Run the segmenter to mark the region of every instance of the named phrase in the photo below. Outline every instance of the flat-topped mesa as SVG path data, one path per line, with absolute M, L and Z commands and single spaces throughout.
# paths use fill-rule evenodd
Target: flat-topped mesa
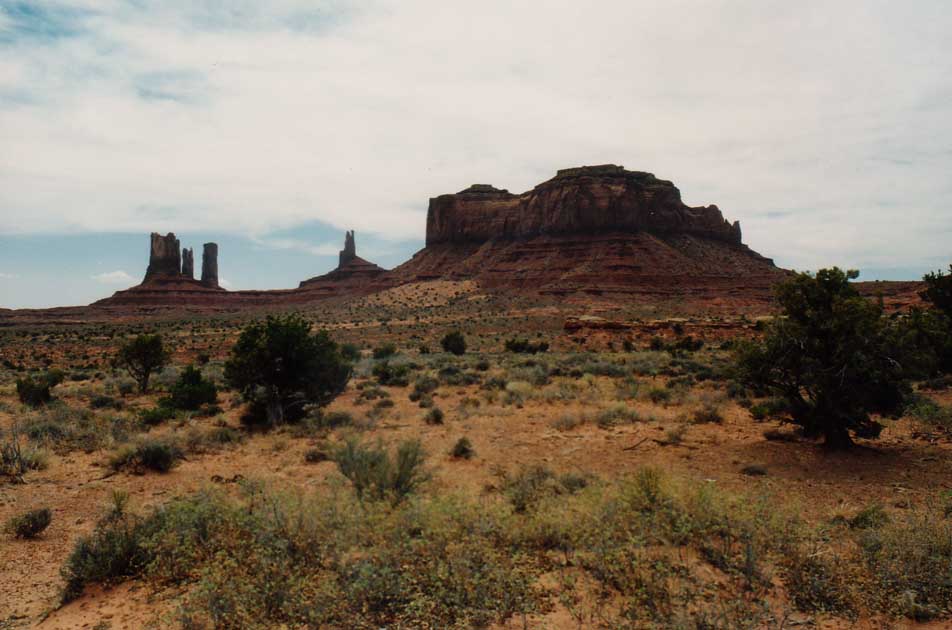
M 157 233 L 150 233 L 150 256 L 149 263 L 143 283 L 157 276 L 178 276 L 181 272 L 181 262 L 180 243 L 175 234 L 171 232 L 164 236 Z
M 601 165 L 562 169 L 551 179 L 518 196 L 482 183 L 455 194 L 443 195 L 430 199 L 427 220 L 426 244 L 453 243 L 481 243 L 494 239 L 522 239 L 545 235 L 597 234 L 615 232 L 647 232 L 659 235 L 689 234 L 741 245 L 740 224 L 726 221 L 717 206 L 690 207 L 682 202 L 680 192 L 670 181 L 662 180 L 647 172 L 629 171 L 618 165 Z
M 219 288 L 218 265 L 218 247 L 217 243 L 210 242 L 203 245 L 202 268 L 201 283 L 206 286 L 213 288 Z
M 182 248 L 182 263 L 181 274 L 188 279 L 194 279 L 194 254 L 192 248 Z

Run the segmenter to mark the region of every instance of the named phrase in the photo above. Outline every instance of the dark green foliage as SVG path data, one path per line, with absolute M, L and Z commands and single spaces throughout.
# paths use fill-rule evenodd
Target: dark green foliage
M 110 396 L 106 395 L 95 395 L 90 401 L 89 406 L 94 409 L 101 409 L 110 407 L 116 409 L 121 409 L 123 405 L 122 401 L 117 400 Z
M 930 273 L 924 276 L 923 280 L 927 286 L 920 294 L 922 298 L 931 304 L 948 318 L 952 318 L 952 264 L 949 268 L 950 273 L 946 274 L 941 271 Z
M 549 347 L 548 342 L 531 342 L 527 339 L 512 338 L 505 342 L 505 348 L 508 352 L 530 354 L 542 353 L 547 351 Z
M 252 404 L 247 420 L 253 423 L 265 422 L 272 426 L 281 422 L 298 420 L 305 415 L 305 405 L 325 405 L 345 389 L 353 368 L 341 355 L 336 343 L 331 340 L 325 330 L 311 335 L 309 323 L 296 315 L 267 317 L 266 322 L 257 322 L 245 328 L 232 350 L 231 355 L 225 365 L 225 378 L 229 385 L 239 391 L 244 399 Z
M 423 470 L 425 456 L 420 442 L 415 440 L 405 441 L 398 446 L 395 456 L 391 456 L 381 445 L 373 446 L 363 445 L 352 439 L 347 441 L 334 453 L 333 458 L 342 474 L 352 482 L 358 498 L 376 500 L 388 499 L 394 504 L 398 504 L 429 477 Z
M 467 344 L 463 335 L 459 330 L 447 333 L 441 340 L 441 345 L 444 351 L 457 355 L 463 355 L 466 351 Z
M 137 383 L 142 394 L 147 392 L 151 375 L 162 368 L 168 363 L 170 356 L 164 346 L 162 336 L 154 333 L 149 335 L 141 335 L 121 346 L 116 359 L 117 364 L 126 369 Z
M 380 360 L 389 358 L 397 354 L 397 347 L 393 344 L 384 344 L 373 349 L 372 355 L 374 359 Z
M 183 455 L 178 446 L 166 440 L 158 439 L 147 439 L 137 444 L 125 447 L 115 454 L 110 461 L 110 466 L 115 470 L 126 470 L 136 473 L 141 473 L 148 469 L 164 473 L 169 471 Z
M 877 437 L 882 426 L 870 416 L 874 413 L 896 415 L 902 410 L 909 391 L 908 378 L 892 341 L 893 333 L 880 305 L 861 297 L 849 281 L 859 274 L 834 268 L 820 271 L 814 276 L 802 272 L 778 287 L 776 294 L 784 315 L 770 325 L 762 342 L 743 344 L 738 351 L 738 367 L 742 380 L 750 386 L 769 389 L 786 399 L 793 422 L 803 427 L 808 436 L 824 436 L 830 448 L 844 448 L 852 444 L 851 433 L 861 437 Z
M 461 437 L 454 445 L 450 453 L 451 456 L 456 459 L 470 459 L 475 456 L 475 451 L 469 438 L 465 437 Z
M 438 407 L 433 407 L 425 414 L 424 419 L 426 424 L 433 425 L 439 425 L 444 423 L 444 412 Z
M 345 343 L 340 346 L 341 356 L 347 361 L 351 363 L 357 363 L 361 358 L 361 351 L 355 344 L 349 343 Z
M 148 554 L 143 546 L 144 530 L 141 520 L 128 513 L 125 508 L 126 495 L 115 494 L 113 508 L 97 525 L 93 533 L 77 541 L 61 572 L 66 583 L 62 595 L 63 603 L 74 600 L 81 595 L 85 586 L 91 583 L 109 583 L 122 578 L 135 576 L 143 569 L 148 559 Z
M 385 360 L 374 365 L 372 372 L 380 385 L 400 387 L 406 387 L 409 383 L 409 366 L 404 364 L 396 365 L 391 364 Z
M 194 366 L 189 365 L 181 372 L 177 381 L 170 389 L 169 406 L 177 409 L 190 410 L 197 410 L 203 405 L 211 405 L 217 402 L 217 389 L 213 382 L 204 379 L 200 370 Z
M 51 522 L 52 518 L 52 511 L 48 508 L 42 508 L 33 510 L 12 518 L 8 523 L 8 530 L 17 538 L 34 539 L 47 528 Z
M 151 409 L 147 409 L 140 412 L 139 416 L 142 422 L 149 426 L 156 426 L 175 417 L 175 410 L 168 406 L 161 405 Z
M 27 376 L 16 381 L 17 396 L 21 402 L 32 407 L 38 407 L 47 404 L 52 400 L 51 389 L 62 382 L 64 378 L 63 372 L 57 370 L 51 370 L 43 374 L 35 376 Z

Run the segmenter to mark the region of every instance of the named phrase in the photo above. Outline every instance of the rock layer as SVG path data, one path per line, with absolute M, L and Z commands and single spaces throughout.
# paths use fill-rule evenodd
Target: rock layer
M 150 258 L 144 281 L 147 281 L 157 276 L 178 276 L 181 272 L 181 264 L 180 243 L 174 233 L 169 233 L 165 236 L 155 233 L 150 234 Z
M 202 270 L 201 283 L 206 286 L 212 288 L 219 288 L 218 265 L 218 244 L 211 242 L 203 244 Z
M 194 279 L 194 256 L 192 248 L 184 248 L 182 251 L 182 264 L 181 275 L 188 279 Z
M 340 295 L 348 293 L 358 294 L 369 284 L 386 274 L 386 270 L 371 262 L 356 255 L 355 233 L 351 230 L 345 234 L 345 242 L 344 249 L 340 251 L 338 267 L 330 272 L 301 282 L 298 288 L 315 297 L 322 296 Z
M 679 190 L 669 181 L 657 179 L 652 173 L 629 171 L 614 164 L 563 169 L 553 178 L 520 195 L 515 195 L 488 185 L 474 185 L 454 195 L 443 195 L 430 200 L 427 219 L 426 246 L 448 243 L 482 243 L 492 239 L 525 239 L 539 236 L 580 235 L 614 232 L 648 232 L 656 234 L 689 234 L 740 245 L 740 225 L 726 221 L 717 206 L 689 207 L 682 202 Z

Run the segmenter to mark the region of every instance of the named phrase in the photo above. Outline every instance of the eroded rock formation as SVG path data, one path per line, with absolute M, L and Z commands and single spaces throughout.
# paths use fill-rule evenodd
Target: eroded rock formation
M 181 272 L 181 264 L 180 243 L 175 234 L 170 232 L 165 236 L 155 233 L 151 233 L 150 254 L 149 262 L 144 281 L 157 276 L 178 276 Z
M 555 177 L 518 196 L 485 184 L 472 186 L 456 194 L 443 195 L 430 200 L 427 219 L 426 246 L 444 243 L 482 243 L 492 239 L 525 239 L 540 236 L 582 235 L 612 232 L 647 232 L 657 234 L 690 234 L 740 245 L 740 225 L 726 221 L 717 206 L 689 207 L 682 202 L 679 190 L 669 181 L 657 179 L 652 173 L 629 171 L 617 165 L 601 165 L 559 170 Z
M 208 287 L 215 288 L 219 288 L 218 265 L 218 244 L 211 242 L 203 244 L 202 270 L 201 283 Z
M 344 249 L 340 251 L 338 267 L 330 272 L 301 282 L 298 288 L 314 294 L 339 295 L 348 292 L 355 292 L 385 274 L 386 270 L 356 255 L 355 231 L 346 231 Z
M 181 273 L 185 278 L 194 279 L 194 257 L 192 248 L 184 248 L 182 251 L 182 266 Z
M 556 294 L 585 293 L 600 295 L 667 295 L 704 294 L 714 296 L 724 292 L 751 291 L 769 298 L 769 288 L 784 272 L 742 243 L 740 224 L 728 222 L 716 206 L 690 207 L 682 202 L 679 190 L 671 183 L 644 172 L 627 171 L 622 166 L 606 165 L 559 170 L 555 177 L 519 195 L 484 184 L 474 185 L 456 194 L 438 196 L 430 200 L 427 219 L 426 247 L 388 276 L 394 283 L 441 279 L 477 279 L 485 288 L 502 287 Z

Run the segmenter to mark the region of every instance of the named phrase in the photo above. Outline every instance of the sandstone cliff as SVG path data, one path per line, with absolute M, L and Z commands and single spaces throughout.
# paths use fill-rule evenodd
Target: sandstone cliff
M 488 185 L 475 185 L 454 195 L 443 195 L 430 200 L 427 219 L 426 246 L 444 243 L 482 243 L 492 239 L 524 239 L 545 235 L 581 235 L 611 232 L 648 232 L 656 234 L 689 234 L 736 244 L 741 242 L 740 225 L 726 221 L 717 206 L 689 207 L 682 202 L 679 190 L 669 181 L 657 179 L 653 174 L 626 170 L 622 166 L 602 165 L 559 170 L 555 177 L 520 195 L 515 195 Z

